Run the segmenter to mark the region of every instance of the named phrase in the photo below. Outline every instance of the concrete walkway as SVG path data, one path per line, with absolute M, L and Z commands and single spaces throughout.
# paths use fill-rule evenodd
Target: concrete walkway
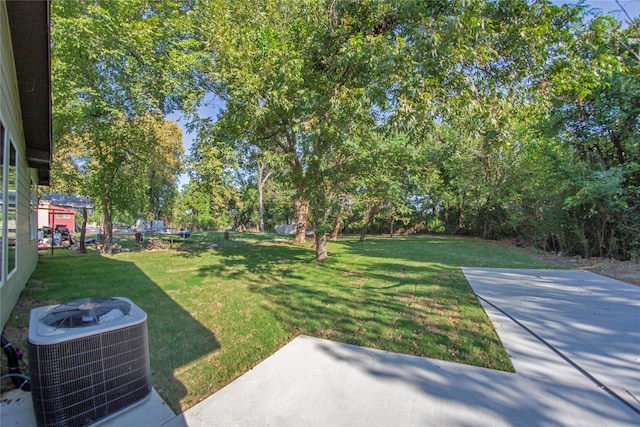
M 515 374 L 342 344 L 305 336 L 298 337 L 241 377 L 213 395 L 181 414 L 173 416 L 154 393 L 149 401 L 110 420 L 108 426 L 121 427 L 135 425 L 172 427 L 223 426 L 431 426 L 640 426 L 640 411 L 637 399 L 640 393 L 640 288 L 583 271 L 483 269 L 464 267 L 463 272 L 485 308 L 514 364 Z M 3 406 L 2 427 L 7 425 Z
M 578 373 L 602 388 L 608 389 L 640 413 L 640 287 L 635 286 L 586 271 L 560 270 L 484 269 L 463 268 L 463 272 L 495 326 L 504 346 L 511 357 L 516 372 L 523 375 L 561 381 L 568 379 L 570 373 Z M 556 358 L 563 358 L 571 363 L 561 364 Z
M 582 271 L 472 269 L 466 267 L 463 271 L 477 295 L 503 309 L 504 313 L 485 302 L 483 304 L 514 364 L 516 374 L 375 350 L 300 336 L 240 378 L 168 423 L 165 427 L 246 425 L 303 426 L 429 426 L 537 426 L 548 425 L 579 426 L 640 426 L 640 413 L 636 413 L 640 350 L 640 288 Z M 521 326 L 516 321 L 531 329 L 574 362 L 560 355 Z M 623 401 L 607 391 L 606 387 L 623 396 Z

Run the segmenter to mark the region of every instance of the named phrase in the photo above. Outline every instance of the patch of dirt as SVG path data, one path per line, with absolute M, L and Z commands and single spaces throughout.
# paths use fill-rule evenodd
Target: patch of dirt
M 619 261 L 614 259 L 604 258 L 583 258 L 578 256 L 570 257 L 558 256 L 551 253 L 545 253 L 536 255 L 539 258 L 547 262 L 570 267 L 576 269 L 585 270 L 638 286 L 640 286 L 640 261 Z
M 512 247 L 516 247 L 546 262 L 579 270 L 585 270 L 631 284 L 640 286 L 640 260 L 626 261 L 621 261 L 609 258 L 584 258 L 580 256 L 565 256 L 559 255 L 553 252 L 534 252 L 534 247 L 530 244 L 517 239 L 504 239 L 501 243 Z
M 166 241 L 161 239 L 150 239 L 146 241 L 146 249 L 149 250 L 167 250 L 171 247 L 170 246 L 169 242 Z

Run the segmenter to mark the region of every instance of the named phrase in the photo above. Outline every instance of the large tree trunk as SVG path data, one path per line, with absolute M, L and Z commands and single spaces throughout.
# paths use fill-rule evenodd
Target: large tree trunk
M 315 242 L 316 261 L 322 262 L 327 260 L 328 256 L 327 247 L 326 245 L 327 241 L 327 237 L 326 233 L 316 233 Z
M 379 209 L 379 208 L 378 204 L 373 204 L 370 208 L 368 214 L 367 220 L 366 220 L 365 224 L 361 230 L 360 237 L 359 241 L 362 242 L 364 241 L 368 230 L 373 220 Z
M 294 239 L 294 243 L 300 244 L 306 242 L 306 235 L 307 223 L 309 207 L 308 201 L 304 199 L 300 199 L 295 202 L 296 220 L 296 235 Z
M 87 208 L 83 206 L 82 211 L 82 222 L 80 238 L 79 247 L 79 253 L 83 254 L 87 253 L 85 241 L 86 235 L 87 212 Z
M 103 202 L 103 214 L 104 218 L 103 231 L 104 235 L 103 246 L 103 251 L 106 253 L 111 254 L 113 245 L 113 231 L 112 218 L 107 204 Z

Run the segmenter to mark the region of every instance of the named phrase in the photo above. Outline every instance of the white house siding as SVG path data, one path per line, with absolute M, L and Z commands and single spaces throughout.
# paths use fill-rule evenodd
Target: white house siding
M 38 258 L 37 239 L 31 239 L 29 226 L 30 214 L 29 200 L 31 179 L 37 182 L 38 178 L 35 170 L 28 167 L 26 160 L 26 148 L 21 117 L 16 75 L 11 44 L 11 39 L 5 1 L 0 1 L 0 120 L 5 127 L 5 131 L 16 146 L 17 154 L 18 179 L 17 194 L 16 268 L 8 277 L 2 274 L 3 281 L 0 285 L 0 327 L 4 327 L 19 296 L 36 266 Z

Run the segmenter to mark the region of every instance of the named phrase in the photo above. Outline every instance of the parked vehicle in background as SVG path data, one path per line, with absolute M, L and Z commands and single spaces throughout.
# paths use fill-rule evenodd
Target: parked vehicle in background
M 180 230 L 173 233 L 175 234 L 186 239 L 187 238 L 191 235 L 192 231 L 190 230 Z
M 134 227 L 134 231 L 139 232 L 148 233 L 152 233 L 159 230 L 164 230 L 165 228 L 164 222 L 161 220 L 155 220 L 151 221 L 151 220 L 138 219 Z
M 176 236 L 181 237 L 186 239 L 187 238 L 192 234 L 191 230 L 181 230 L 166 228 L 165 228 L 153 231 L 153 234 L 156 235 Z
M 129 225 L 121 223 L 114 223 L 112 228 L 114 233 L 124 234 L 133 232 L 133 228 Z

